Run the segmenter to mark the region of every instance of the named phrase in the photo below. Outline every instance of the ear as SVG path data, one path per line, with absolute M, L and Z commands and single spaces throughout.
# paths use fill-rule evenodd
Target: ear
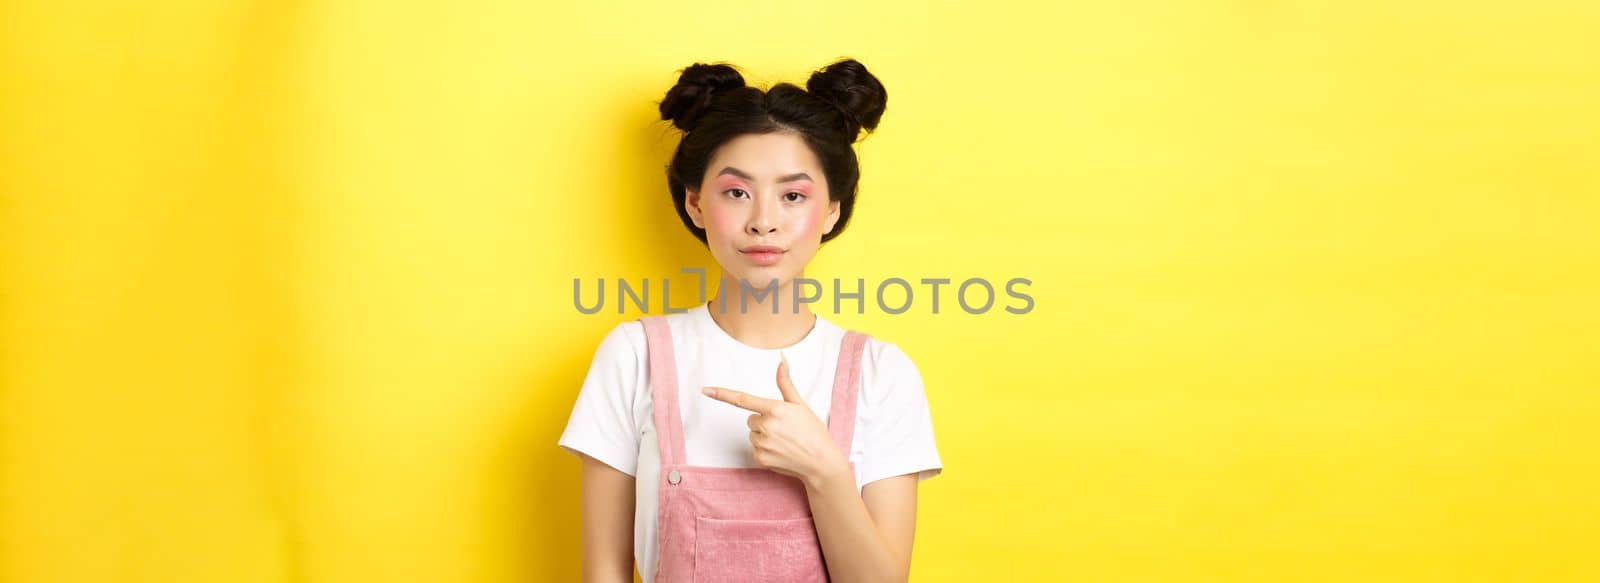
M 686 187 L 686 192 L 685 209 L 691 220 L 696 227 L 705 230 L 703 214 L 702 210 L 700 209 L 701 199 L 699 192 L 695 189 L 691 187 Z
M 824 223 L 824 234 L 831 233 L 839 218 L 840 201 L 830 201 L 830 209 Z

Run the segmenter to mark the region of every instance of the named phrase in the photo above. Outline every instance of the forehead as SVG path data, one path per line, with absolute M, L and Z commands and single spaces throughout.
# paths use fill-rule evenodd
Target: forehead
M 764 134 L 747 134 L 736 137 L 719 147 L 707 168 L 707 177 L 715 176 L 723 167 L 732 166 L 749 174 L 759 181 L 771 181 L 780 176 L 801 172 L 809 174 L 817 181 L 821 180 L 821 167 L 817 157 L 798 135 L 787 132 Z

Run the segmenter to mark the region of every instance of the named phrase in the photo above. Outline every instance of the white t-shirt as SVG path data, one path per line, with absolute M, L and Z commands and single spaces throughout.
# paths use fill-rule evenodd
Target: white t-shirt
M 827 424 L 831 404 L 833 379 L 845 330 L 819 316 L 811 331 L 800 342 L 782 349 L 760 349 L 740 343 L 713 321 L 706 303 L 685 312 L 666 315 L 672 336 L 679 383 L 678 394 L 685 437 L 685 464 L 699 466 L 726 467 L 759 467 L 753 457 L 746 418 L 753 413 L 701 394 L 702 386 L 726 387 L 769 398 L 782 399 L 775 380 L 781 353 L 787 359 L 794 384 L 817 417 Z M 643 581 L 652 580 L 657 559 L 657 514 L 660 462 L 649 382 L 647 342 L 642 323 L 635 320 L 619 323 L 600 343 L 558 445 L 574 454 L 582 452 L 635 478 L 634 557 Z M 870 337 L 863 351 L 855 430 L 848 460 L 854 464 L 858 491 L 872 481 L 915 472 L 921 481 L 941 474 L 942 464 L 935 443 L 929 407 L 919 372 L 908 356 L 893 344 Z

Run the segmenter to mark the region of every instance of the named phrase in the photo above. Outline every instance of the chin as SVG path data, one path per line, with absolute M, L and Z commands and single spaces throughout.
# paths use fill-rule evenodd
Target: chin
M 786 284 L 796 276 L 777 266 L 747 266 L 743 271 L 735 275 L 749 282 L 752 287 L 759 288 L 768 285 L 775 279 L 782 285 Z
M 791 280 L 797 276 L 781 265 L 765 266 L 741 265 L 736 269 L 724 269 L 725 273 L 734 278 L 747 281 L 752 288 L 759 290 L 768 285 L 774 279 L 778 280 L 780 286 L 789 285 Z

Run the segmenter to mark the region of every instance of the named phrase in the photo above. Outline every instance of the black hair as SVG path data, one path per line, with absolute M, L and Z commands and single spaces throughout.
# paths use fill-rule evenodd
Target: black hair
M 861 63 L 849 58 L 832 63 L 812 73 L 804 89 L 790 83 L 778 83 L 764 91 L 746 85 L 743 76 L 729 63 L 696 63 L 682 70 L 679 79 L 659 104 L 660 116 L 685 132 L 667 168 L 668 185 L 681 220 L 700 241 L 706 242 L 705 230 L 695 226 L 686 209 L 687 185 L 699 186 L 713 155 L 720 146 L 741 135 L 787 131 L 797 133 L 818 158 L 824 172 L 831 201 L 839 201 L 839 216 L 833 229 L 821 237 L 825 243 L 843 232 L 851 215 L 859 178 L 859 162 L 853 147 L 863 129 L 870 133 L 876 128 L 886 107 L 886 93 L 882 84 Z

